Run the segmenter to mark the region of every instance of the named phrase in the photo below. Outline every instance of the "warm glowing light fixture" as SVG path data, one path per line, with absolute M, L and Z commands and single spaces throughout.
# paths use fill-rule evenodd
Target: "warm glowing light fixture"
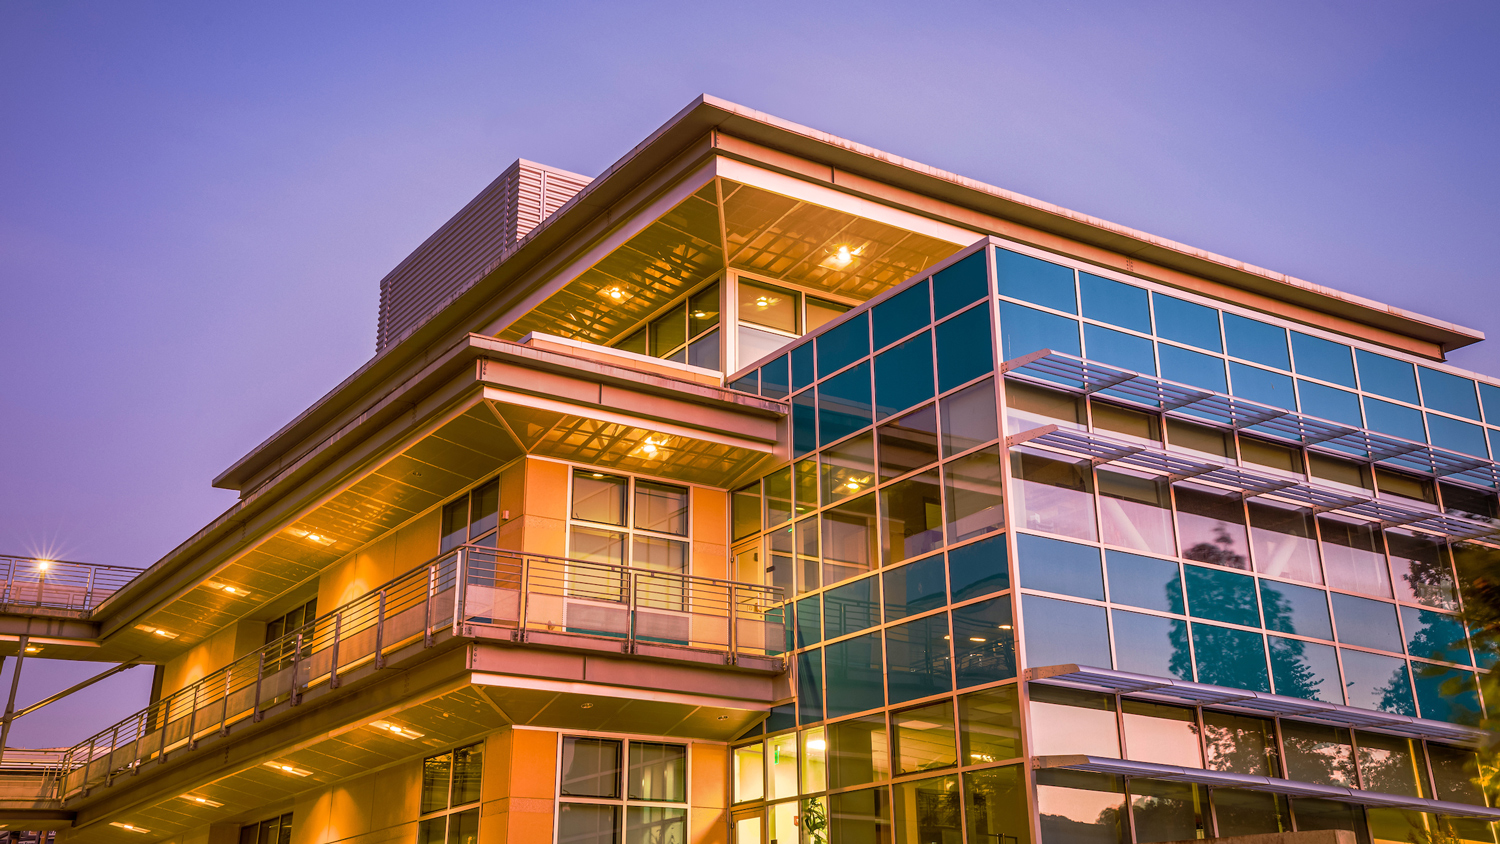
M 225 594 L 237 597 L 249 597 L 249 591 L 243 587 L 224 583 L 216 581 L 206 581 L 204 585 L 211 589 L 223 592 Z
M 864 246 L 854 248 L 846 244 L 837 247 L 821 262 L 823 266 L 834 269 L 844 269 L 851 265 L 864 251 Z
M 619 284 L 611 284 L 599 289 L 598 295 L 606 301 L 613 304 L 621 304 L 632 298 L 632 294 L 626 286 Z
M 272 761 L 264 763 L 265 766 L 290 775 L 301 777 L 305 777 L 310 776 L 312 772 L 288 764 Z
M 823 739 L 810 739 L 806 746 L 809 751 L 822 751 L 826 749 L 826 741 Z
M 127 823 L 117 822 L 111 822 L 110 826 L 137 833 L 149 833 L 150 830 Z
M 135 629 L 167 639 L 174 639 L 180 634 L 146 624 L 135 625 Z
M 781 300 L 777 297 L 762 295 L 754 299 L 754 305 L 760 309 L 765 309 L 778 304 Z
M 650 460 L 662 458 L 665 454 L 666 438 L 648 436 L 631 452 L 632 456 Z
M 42 572 L 48 571 L 52 561 L 44 560 L 37 560 L 36 565 L 37 569 Z
M 42 648 L 36 645 L 28 645 L 25 649 L 25 653 L 30 654 L 35 654 L 41 652 Z
M 208 799 L 204 797 L 188 794 L 182 794 L 181 798 L 194 804 L 212 808 L 222 807 L 224 804 L 221 802 Z
M 382 720 L 373 722 L 369 726 L 389 733 L 397 737 L 410 740 L 414 740 L 423 737 L 424 733 L 418 732 L 413 730 L 408 727 L 404 727 L 387 721 Z
M 327 546 L 333 544 L 336 540 L 335 538 L 316 532 L 298 528 L 289 528 L 287 532 L 294 536 L 304 539 L 315 544 Z

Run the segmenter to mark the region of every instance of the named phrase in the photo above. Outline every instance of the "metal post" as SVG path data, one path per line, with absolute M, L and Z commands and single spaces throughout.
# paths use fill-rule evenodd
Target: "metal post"
M 303 639 L 303 632 L 299 631 L 296 635 L 294 654 L 290 669 L 289 702 L 290 706 L 298 706 L 301 701 L 301 695 L 299 691 L 299 674 L 302 655 Z
M 462 631 L 464 616 L 463 608 L 466 592 L 467 570 L 467 549 L 461 546 L 458 550 L 455 559 L 455 578 L 453 612 L 453 627 L 452 632 L 455 637 L 462 635 Z
M 387 597 L 386 590 L 382 589 L 379 593 L 375 631 L 374 666 L 376 670 L 384 669 L 383 644 L 383 632 Z
M 141 761 L 140 754 L 140 745 L 146 729 L 146 712 L 143 711 L 139 717 L 135 732 L 135 738 L 132 744 L 131 765 L 131 772 L 132 776 L 139 774 L 139 766 Z
M 636 602 L 636 594 L 637 588 L 636 571 L 626 571 L 624 580 L 627 593 L 626 600 L 628 616 L 627 653 L 635 653 Z
M 221 737 L 228 735 L 227 718 L 229 711 L 229 699 L 232 689 L 234 666 L 238 664 L 240 660 L 236 660 L 224 669 L 225 681 L 222 697 L 221 725 L 219 731 Z
M 89 786 L 90 768 L 94 759 L 95 744 L 98 736 L 96 735 L 90 738 L 88 751 L 83 766 L 84 774 L 82 784 L 86 794 Z
M 106 757 L 106 785 L 112 785 L 113 774 L 115 769 L 113 755 L 117 748 L 118 740 L 119 725 L 118 724 L 113 728 L 111 737 L 110 748 Z
M 171 716 L 171 703 L 172 697 L 168 697 L 159 703 L 162 712 L 159 726 L 160 738 L 158 754 L 158 764 L 166 764 L 166 751 L 168 732 Z
M 7 558 L 5 567 L 6 571 L 6 579 L 4 591 L 4 603 L 8 605 L 10 601 L 11 592 L 13 584 L 15 571 L 15 560 L 11 558 Z
M 199 694 L 202 683 L 194 683 L 192 701 L 187 733 L 188 737 L 188 742 L 187 746 L 189 750 L 196 749 L 196 715 L 199 708 Z
M 96 569 L 90 567 L 88 571 L 88 577 L 84 605 L 84 610 L 91 610 L 93 606 L 93 596 L 94 582 L 96 574 Z
M 430 648 L 433 643 L 432 608 L 435 598 L 436 576 L 436 565 L 428 565 L 428 582 L 427 595 L 424 607 L 424 648 Z
M 730 664 L 734 664 L 737 656 L 737 621 L 738 611 L 736 585 L 735 581 L 729 581 L 728 632 L 728 660 Z
M 0 765 L 3 765 L 4 754 L 7 747 L 8 735 L 15 716 L 15 703 L 26 650 L 29 644 L 29 635 L 21 635 L 18 644 L 18 651 L 7 704 L 3 719 L 0 723 Z
M 259 661 L 255 686 L 255 692 L 253 698 L 253 714 L 252 718 L 253 722 L 257 723 L 261 721 L 263 717 L 260 707 L 262 684 L 264 678 L 265 668 L 266 651 L 262 649 L 259 656 Z
M 329 685 L 329 689 L 338 689 L 340 682 L 338 674 L 339 660 L 339 644 L 341 632 L 341 625 L 342 611 L 335 615 L 333 637 L 331 648 L 331 653 Z
M 517 642 L 524 642 L 526 637 L 530 567 L 528 558 L 523 556 L 519 558 L 520 568 L 518 607 L 517 630 Z

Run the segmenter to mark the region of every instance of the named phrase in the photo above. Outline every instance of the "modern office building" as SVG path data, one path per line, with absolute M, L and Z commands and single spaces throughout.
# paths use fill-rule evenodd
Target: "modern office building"
M 1035 844 L 1155 842 L 1256 833 L 1348 829 L 1362 842 L 1487 842 L 1500 811 L 1479 783 L 1483 678 L 1494 658 L 1464 633 L 1462 575 L 1499 546 L 1500 381 L 1445 365 L 1445 353 L 1483 338 L 1478 332 L 1242 263 L 964 178 L 704 96 L 594 179 L 519 161 L 383 280 L 377 356 L 213 481 L 240 501 L 139 576 L 80 564 L 10 559 L 0 623 L 10 654 L 160 665 L 149 708 L 64 750 L 5 757 L 0 817 L 12 829 L 55 829 L 64 844 L 661 844 L 665 842 Z

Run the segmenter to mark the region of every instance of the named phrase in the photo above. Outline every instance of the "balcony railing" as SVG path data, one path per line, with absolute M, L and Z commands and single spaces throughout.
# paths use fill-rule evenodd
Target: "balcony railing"
M 0 808 L 32 808 L 41 803 L 58 801 L 59 783 L 67 749 L 27 750 L 7 750 L 4 755 L 4 764 L 0 768 Z
M 396 651 L 418 643 L 428 646 L 445 636 L 499 639 L 545 645 L 603 647 L 626 653 L 779 667 L 787 636 L 779 588 L 584 561 L 516 553 L 477 546 L 461 546 L 308 623 L 62 753 L 52 799 L 65 799 L 136 771 L 142 766 L 246 722 L 260 722 L 272 708 L 287 701 L 296 706 L 307 691 L 321 685 L 334 690 L 352 670 L 371 663 L 378 669 Z
M 141 573 L 140 569 L 4 555 L 0 555 L 0 606 L 7 608 L 23 607 L 62 610 L 85 616 Z

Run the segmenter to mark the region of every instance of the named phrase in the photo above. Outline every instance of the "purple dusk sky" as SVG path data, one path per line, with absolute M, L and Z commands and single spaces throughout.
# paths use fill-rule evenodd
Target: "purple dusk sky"
M 131 566 L 149 565 L 234 502 L 208 481 L 373 355 L 378 279 L 518 156 L 596 175 L 702 91 L 1046 201 L 1360 295 L 1500 335 L 1492 262 L 1499 228 L 1500 6 L 1493 3 L 1286 2 L 848 3 L 126 3 L 5 0 L 0 14 L 0 551 Z M 18 721 L 13 743 L 34 747 L 70 744 L 144 705 L 150 670 L 136 669 L 109 681 L 108 691 Z M 102 668 L 42 661 L 23 675 L 23 705 Z M 1500 374 L 1500 342 L 1455 353 L 1455 364 Z

